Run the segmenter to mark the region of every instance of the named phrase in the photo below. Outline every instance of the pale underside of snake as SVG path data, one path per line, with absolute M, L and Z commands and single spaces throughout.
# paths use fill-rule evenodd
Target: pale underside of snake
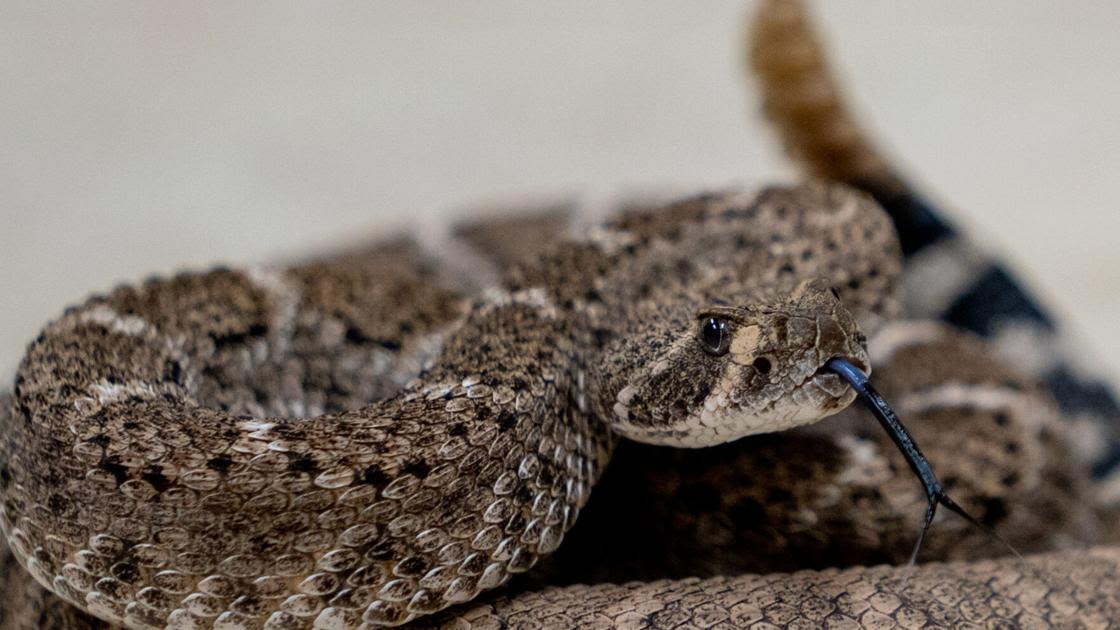
M 406 240 L 292 266 L 186 274 L 121 288 L 65 312 L 32 343 L 0 412 L 0 527 L 8 540 L 0 627 L 351 628 L 402 624 L 460 627 L 854 627 L 1106 625 L 1120 616 L 1120 548 L 1103 544 L 1113 526 L 1093 491 L 1109 473 L 1109 450 L 1067 444 L 1071 415 L 1098 445 L 1115 437 L 1112 398 L 1066 373 L 1061 361 L 1023 362 L 1021 346 L 1051 342 L 1051 324 L 1009 279 L 928 210 L 850 123 L 796 2 L 766 2 L 755 23 L 753 60 L 767 96 L 767 111 L 808 171 L 855 187 L 818 183 L 625 207 L 604 225 L 566 236 L 563 212 L 474 224 L 457 232 L 501 277 L 496 287 L 467 287 L 440 261 Z M 834 356 L 875 371 L 875 381 L 900 410 L 956 499 L 1032 557 L 977 560 L 1004 551 L 963 522 L 939 519 L 920 559 L 951 561 L 908 568 L 864 565 L 905 562 L 925 500 L 898 454 L 861 411 L 847 408 L 855 394 L 823 365 Z

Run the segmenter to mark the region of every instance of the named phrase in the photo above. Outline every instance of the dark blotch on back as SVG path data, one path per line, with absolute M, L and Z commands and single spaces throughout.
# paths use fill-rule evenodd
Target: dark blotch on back
M 315 472 L 318 468 L 314 460 L 310 455 L 302 454 L 296 459 L 291 461 L 288 468 L 293 471 L 311 473 Z
M 498 422 L 499 431 L 504 432 L 508 431 L 516 426 L 517 422 L 517 418 L 516 415 L 508 411 L 503 410 L 499 415 Z
M 996 497 L 985 497 L 981 502 L 982 513 L 980 517 L 981 522 L 990 527 L 1002 520 L 1008 514 L 1006 502 L 1002 498 Z
M 220 455 L 209 460 L 206 465 L 209 468 L 223 473 L 228 471 L 232 466 L 233 462 L 231 458 L 226 455 Z
M 402 472 L 405 474 L 409 474 L 414 476 L 421 480 L 425 479 L 431 470 L 431 466 L 422 460 L 416 460 L 406 463 L 402 468 Z
M 122 483 L 128 479 L 128 468 L 121 464 L 116 456 L 105 458 L 98 466 L 113 475 L 118 485 Z
M 152 486 L 157 492 L 161 493 L 165 491 L 171 484 L 170 480 L 163 474 L 161 466 L 150 466 L 140 477 Z
M 183 374 L 181 364 L 177 361 L 167 361 L 165 373 L 166 379 L 177 384 L 182 385 L 184 380 L 182 380 Z
M 86 440 L 89 443 L 104 447 L 108 446 L 110 442 L 110 438 L 104 434 L 100 434 L 91 437 Z
M 363 483 L 378 486 L 386 484 L 389 480 L 389 476 L 376 465 L 371 465 L 363 471 L 362 479 Z
M 212 333 L 209 335 L 214 344 L 216 350 L 220 350 L 224 347 L 232 345 L 241 345 L 252 338 L 257 338 L 265 336 L 268 331 L 268 326 L 260 323 L 254 323 L 246 331 L 227 334 L 216 334 Z
M 68 505 L 68 501 L 60 495 L 52 493 L 47 500 L 47 507 L 54 515 L 58 516 L 64 513 Z

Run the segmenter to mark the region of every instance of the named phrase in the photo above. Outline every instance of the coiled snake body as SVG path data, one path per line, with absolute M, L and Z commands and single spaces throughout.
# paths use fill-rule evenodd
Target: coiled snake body
M 635 444 L 704 447 L 809 424 L 845 409 L 854 394 L 822 365 L 836 355 L 877 370 L 876 378 L 908 419 L 956 497 L 1025 550 L 1045 550 L 1101 538 L 1101 523 L 1082 496 L 1084 463 L 1071 457 L 1046 388 L 996 359 L 980 339 L 936 323 L 892 323 L 916 301 L 903 299 L 918 248 L 946 236 L 867 147 L 826 141 L 830 151 L 851 151 L 843 160 L 819 159 L 816 145 L 787 133 L 808 164 L 855 163 L 849 172 L 827 174 L 866 189 L 890 210 L 889 217 L 864 193 L 826 183 L 707 196 L 622 212 L 603 226 L 567 240 L 541 235 L 555 218 L 463 228 L 464 239 L 479 246 L 517 239 L 509 251 L 491 248 L 502 276 L 499 288 L 474 293 L 405 241 L 287 268 L 210 271 L 123 287 L 68 311 L 31 344 L 1 415 L 0 524 L 23 575 L 9 559 L 2 627 L 82 627 L 107 622 L 137 628 L 342 628 L 418 624 L 660 627 L 880 623 L 948 625 L 973 622 L 1105 624 L 1118 613 L 1118 551 L 1108 547 L 984 563 L 921 566 L 904 582 L 897 568 L 851 569 L 812 573 L 729 576 L 898 560 L 906 554 L 923 501 L 904 466 L 854 410 L 821 425 L 694 451 Z M 781 32 L 759 65 L 797 98 L 821 68 L 782 49 L 805 37 L 793 5 L 768 6 L 760 41 Z M 968 559 L 1000 551 L 981 536 L 945 519 L 929 542 L 927 557 Z M 769 112 L 788 129 L 844 120 L 842 109 L 784 104 L 775 86 Z M 614 459 L 585 516 L 561 547 L 613 453 Z M 913 256 L 904 276 L 901 253 Z

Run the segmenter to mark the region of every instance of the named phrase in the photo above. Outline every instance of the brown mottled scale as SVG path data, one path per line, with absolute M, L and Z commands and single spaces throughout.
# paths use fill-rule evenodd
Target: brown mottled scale
M 614 432 L 652 442 L 700 446 L 814 422 L 851 402 L 852 394 L 819 368 L 833 355 L 866 365 L 868 334 L 879 387 L 899 409 L 954 497 L 1026 552 L 1093 540 L 1096 524 L 1079 499 L 1082 479 L 1053 430 L 1053 406 L 1036 385 L 993 360 L 979 340 L 923 324 L 893 324 L 900 253 L 889 220 L 868 198 L 844 188 L 817 184 L 751 194 L 723 193 L 627 211 L 584 237 L 559 241 L 550 235 L 566 221 L 561 214 L 463 227 L 458 235 L 488 250 L 503 274 L 503 289 L 470 295 L 408 240 L 286 268 L 206 271 L 124 287 L 68 311 L 30 345 L 10 398 L 0 398 L 0 527 L 4 534 L 1 627 L 344 628 L 390 625 L 639 627 L 1064 625 L 1103 626 L 1120 615 L 1117 553 L 1107 548 L 987 562 L 788 573 L 769 572 L 902 561 L 924 505 L 916 484 L 887 440 L 857 409 L 815 426 L 689 452 L 619 441 Z M 757 37 L 768 52 L 756 67 L 773 84 L 794 76 L 770 113 L 817 172 L 881 190 L 896 180 L 843 113 L 811 39 L 788 36 L 803 24 L 795 3 L 772 3 Z M 922 558 L 971 559 L 1000 552 L 994 544 L 951 518 L 941 518 Z M 696 330 L 713 317 L 723 324 L 713 349 Z M 540 590 L 542 584 L 591 583 Z M 487 592 L 526 572 L 505 590 Z
M 62 598 L 105 620 L 134 627 L 257 624 L 287 627 L 311 622 L 395 624 L 438 610 L 500 585 L 558 547 L 602 469 L 612 442 L 603 412 L 619 392 L 595 370 L 608 361 L 604 341 L 652 331 L 694 344 L 694 308 L 717 296 L 784 309 L 796 288 L 802 302 L 828 304 L 824 317 L 854 327 L 836 299 L 798 288 L 803 277 L 822 276 L 839 285 L 853 274 L 827 246 L 807 258 L 800 253 L 826 235 L 879 223 L 868 238 L 890 239 L 885 217 L 864 197 L 839 189 L 812 186 L 786 191 L 715 196 L 665 208 L 667 230 L 609 225 L 590 239 L 559 244 L 532 266 L 511 273 L 510 291 L 475 300 L 469 308 L 421 264 L 385 267 L 410 255 L 407 243 L 391 246 L 392 256 L 343 257 L 282 270 L 218 270 L 123 287 L 68 311 L 32 343 L 16 377 L 15 413 L 6 427 L 2 524 L 17 560 Z M 375 383 L 392 382 L 404 356 L 435 335 L 446 337 L 419 377 L 398 394 L 380 401 Z M 805 362 L 802 355 L 776 356 L 771 389 L 794 391 L 803 384 L 778 378 Z M 667 250 L 694 263 L 664 278 Z M 668 312 L 635 309 L 625 298 L 628 293 L 649 304 L 678 304 Z M 403 308 L 380 321 L 367 316 L 377 300 Z M 888 280 L 894 259 L 867 247 Z M 853 327 L 846 351 L 863 356 Z M 766 380 L 751 375 L 744 392 L 760 389 Z M 764 284 L 768 289 L 755 297 L 743 291 Z M 694 348 L 697 361 L 719 362 Z M 772 268 L 786 258 L 796 271 Z M 874 264 L 857 254 L 858 270 Z M 719 426 L 704 439 L 723 440 Z M 649 289 L 632 285 L 648 277 Z
M 811 29 L 804 7 L 798 0 L 764 0 L 752 21 L 749 42 L 749 66 L 763 86 L 763 110 L 778 132 L 789 154 L 812 176 L 847 183 L 860 189 L 874 191 L 878 198 L 888 198 L 908 192 L 909 188 L 890 163 L 868 137 L 848 110 L 840 87 L 832 75 L 822 46 Z
M 511 539 L 521 543 L 538 515 L 566 529 L 585 496 L 568 502 L 568 479 L 582 480 L 584 496 L 600 470 L 611 440 L 575 407 L 530 418 L 518 411 L 565 377 L 512 380 L 507 391 L 476 365 L 499 365 L 506 374 L 538 371 L 540 358 L 526 358 L 527 348 L 564 352 L 553 364 L 581 364 L 555 306 L 538 294 L 479 302 L 423 379 L 468 374 L 420 397 L 463 420 L 439 426 L 434 438 L 419 436 L 426 419 L 397 402 L 392 423 L 366 422 L 347 414 L 267 426 L 253 415 L 235 419 L 218 408 L 249 414 L 264 408 L 299 409 L 317 391 L 335 394 L 345 410 L 377 398 L 305 377 L 288 397 L 259 365 L 302 366 L 362 351 L 403 357 L 411 339 L 344 332 L 362 324 L 351 302 L 425 272 L 428 286 L 408 299 L 448 304 L 443 321 L 426 320 L 418 332 L 439 333 L 463 310 L 454 291 L 431 283 L 413 246 L 386 245 L 392 256 L 346 256 L 276 275 L 223 271 L 118 291 L 54 323 L 36 348 L 59 357 L 55 369 L 81 369 L 83 358 L 63 354 L 77 341 L 94 357 L 143 357 L 143 361 L 98 358 L 100 396 L 113 396 L 114 386 L 133 398 L 105 405 L 83 400 L 68 427 L 87 426 L 95 439 L 71 442 L 83 479 L 69 481 L 73 496 L 34 483 L 37 470 L 57 484 L 58 458 L 27 462 L 12 431 L 6 445 L 5 516 L 12 524 L 17 552 L 44 576 L 55 556 L 69 558 L 52 582 L 63 596 L 112 616 L 111 597 L 125 599 L 123 621 L 129 625 L 266 621 L 272 627 L 302 627 L 312 620 L 358 622 L 381 597 L 417 607 L 434 586 L 448 592 L 500 563 L 508 575 L 528 569 L 537 559 L 494 552 Z M 556 558 L 512 589 L 530 609 L 540 598 L 527 585 L 727 575 L 898 560 L 907 552 L 922 497 L 900 460 L 868 418 L 837 419 L 816 429 L 752 438 L 709 450 L 686 451 L 624 443 L 584 519 Z M 1011 540 L 1025 550 L 1047 547 L 1054 533 L 1068 533 L 1079 518 L 1060 442 L 1045 443 L 1046 401 L 1040 397 L 1018 407 L 977 413 L 939 406 L 906 418 L 956 496 L 996 527 L 1013 523 Z M 611 225 L 627 241 L 609 254 L 584 242 L 557 246 L 543 264 L 510 272 L 516 279 L 572 268 L 572 252 L 614 265 L 670 242 L 687 243 L 691 227 L 714 218 L 718 236 L 697 241 L 712 256 L 728 216 L 773 224 L 781 207 L 798 214 L 827 200 L 859 201 L 843 192 L 814 187 L 769 190 L 740 208 L 743 196 L 711 197 L 625 215 Z M 1030 396 L 1032 386 L 987 357 L 980 341 L 945 333 L 932 342 L 899 350 L 876 374 L 888 397 L 906 406 L 909 394 L 945 385 L 997 382 L 1017 395 Z M 24 578 L 9 585 L 33 593 L 7 609 L 10 620 L 35 617 L 56 627 L 81 627 L 75 609 Z M 929 557 L 971 557 L 999 551 L 981 536 L 947 520 L 929 541 Z M 582 471 L 550 469 L 546 456 L 526 460 L 524 444 L 550 432 L 566 463 L 573 444 L 559 426 L 596 439 L 576 452 Z M 184 405 L 189 423 L 249 422 L 253 431 L 201 434 L 184 425 Z M 1013 456 L 993 470 L 986 445 L 1013 441 L 1031 458 Z M 339 462 L 317 448 L 356 439 L 367 449 Z M 200 408 L 175 397 L 203 382 L 220 395 Z M 99 436 L 108 433 L 151 452 L 130 460 Z M 848 283 L 855 274 L 843 269 L 834 278 L 855 305 L 866 298 Z M 889 284 L 897 267 L 889 260 L 856 261 L 889 270 L 870 277 Z M 191 332 L 173 340 L 130 316 Z M 946 457 L 958 443 L 981 445 L 977 458 Z M 221 357 L 222 370 L 198 368 L 191 353 Z M 827 258 L 827 240 L 808 257 L 798 256 L 801 266 Z M 590 313 L 602 302 L 582 297 L 567 308 Z M 20 380 L 21 400 L 42 401 L 31 393 L 26 368 Z M 753 232 L 769 245 L 785 243 L 764 226 Z M 245 347 L 303 348 L 289 357 Z M 80 458 L 91 443 L 103 451 L 84 468 Z M 46 543 L 30 553 L 20 551 L 38 531 Z M 36 492 L 47 500 L 14 520 Z M 88 492 L 104 503 L 75 508 Z M 158 401 L 135 382 L 151 378 Z M 527 536 L 548 538 L 548 550 L 561 542 L 540 530 Z M 552 501 L 524 490 L 527 478 Z M 315 326 L 337 333 L 310 341 Z M 169 619 L 139 617 L 162 607 Z M 199 295 L 197 286 L 207 280 L 212 300 Z M 758 284 L 782 282 L 778 269 Z M 504 416 L 502 403 L 512 394 L 513 412 Z M 157 432 L 128 425 L 154 421 Z M 563 304 L 567 285 L 553 292 Z M 955 357 L 940 365 L 928 357 Z M 696 595 L 711 599 L 713 586 Z
M 752 437 L 704 450 L 681 450 L 625 442 L 619 446 L 586 511 L 561 550 L 521 583 L 526 590 L 544 585 L 723 576 L 877 564 L 905 564 L 912 549 L 926 501 L 923 492 L 892 443 L 865 410 L 855 406 L 813 427 Z M 891 323 L 871 341 L 872 353 L 895 337 L 913 340 L 876 367 L 875 378 L 886 398 L 896 407 L 954 498 L 1024 553 L 1095 541 L 1097 524 L 1085 499 L 1085 473 L 1072 462 L 1053 404 L 1034 384 L 998 361 L 984 341 L 936 323 Z M 1007 550 L 954 514 L 941 515 L 926 540 L 920 559 L 971 559 L 1003 555 Z
M 715 628 L 721 630 L 748 628 L 1108 628 L 1114 625 L 1120 610 L 1120 598 L 1115 587 L 1120 581 L 1120 549 L 1097 548 L 1032 556 L 1024 562 L 1009 558 L 974 562 L 930 563 L 909 570 L 889 566 L 861 567 L 764 575 L 746 575 L 546 588 L 530 597 L 501 595 L 462 609 L 447 611 L 416 626 L 430 628 L 504 628 L 509 627 L 667 629 L 674 628 Z

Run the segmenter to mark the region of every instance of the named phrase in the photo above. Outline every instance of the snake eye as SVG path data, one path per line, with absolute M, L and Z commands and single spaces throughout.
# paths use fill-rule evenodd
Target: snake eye
M 718 318 L 710 317 L 702 320 L 699 332 L 699 339 L 705 351 L 714 356 L 721 356 L 727 353 L 729 349 L 731 335 L 726 321 Z

